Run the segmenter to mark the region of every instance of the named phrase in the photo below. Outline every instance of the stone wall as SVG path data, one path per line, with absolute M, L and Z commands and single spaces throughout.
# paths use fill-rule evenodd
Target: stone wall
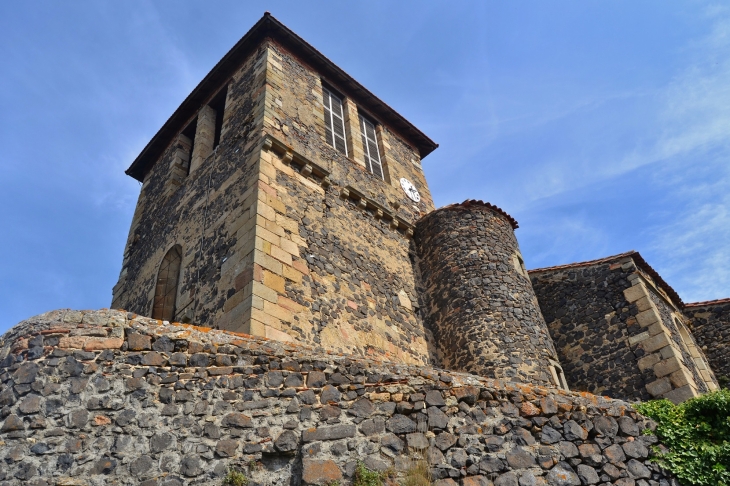
M 651 372 L 639 369 L 636 356 L 631 348 L 629 323 L 635 323 L 638 310 L 627 303 L 622 291 L 631 285 L 626 278 L 632 273 L 631 269 L 608 263 L 589 266 L 551 271 L 530 272 L 533 286 L 544 317 L 549 327 L 570 388 L 616 398 L 645 400 L 651 398 L 645 388 L 646 380 L 651 377 Z
M 188 320 L 202 323 L 219 322 L 223 313 L 231 310 L 229 298 L 243 287 L 235 263 L 253 259 L 253 238 L 246 238 L 251 219 L 255 219 L 255 210 L 260 142 L 259 133 L 261 124 L 264 78 L 260 61 L 266 50 L 261 50 L 250 57 L 228 83 L 225 115 L 221 140 L 215 151 L 211 151 L 212 135 L 203 120 L 210 118 L 210 107 L 204 104 L 200 111 L 208 117 L 198 116 L 191 121 L 198 131 L 192 157 L 199 159 L 196 167 L 191 167 L 189 150 L 191 140 L 182 134 L 173 137 L 168 148 L 146 175 L 132 220 L 119 281 L 113 291 L 112 307 L 128 309 L 143 315 L 151 315 L 158 269 L 165 254 L 174 244 L 182 247 L 182 263 L 178 289 L 175 320 Z
M 693 335 L 704 352 L 711 367 L 718 379 L 722 381 L 725 387 L 730 386 L 730 328 L 730 299 L 724 299 L 713 301 L 687 304 L 684 309 L 684 313 L 691 321 Z
M 661 358 L 654 367 L 661 363 L 661 376 L 654 370 L 656 375 L 661 379 L 658 384 L 665 388 L 677 388 L 672 392 L 677 397 L 674 401 L 682 401 L 717 388 L 717 383 L 704 355 L 696 344 L 685 323 L 686 319 L 679 308 L 666 297 L 656 285 L 645 284 L 654 311 L 658 311 L 659 321 L 646 327 L 650 336 L 654 333 L 668 335 L 670 342 L 668 347 L 662 352 L 663 348 L 659 350 Z
M 117 311 L 80 311 L 58 310 L 24 321 L 0 338 L 0 485 L 155 485 L 220 484 L 229 466 L 242 469 L 254 485 L 349 484 L 357 459 L 376 470 L 393 467 L 401 476 L 413 457 L 422 455 L 429 461 L 437 486 L 492 486 L 543 485 L 663 486 L 675 483 L 646 459 L 657 438 L 642 432 L 653 425 L 636 414 L 627 403 L 585 394 L 504 382 L 436 369 L 346 356 L 310 347 L 186 325 L 170 324 Z
M 677 307 L 651 274 L 650 269 L 636 251 L 594 261 L 531 271 L 532 284 L 554 340 L 571 389 L 582 390 L 623 399 L 640 400 L 664 397 L 677 403 L 716 387 L 716 382 L 704 363 L 704 357 L 689 335 L 683 336 L 680 330 L 683 318 Z
M 356 103 L 357 94 L 341 90 L 345 100 L 349 157 L 339 153 L 326 143 L 321 75 L 274 40 L 266 38 L 229 82 L 220 145 L 211 152 L 216 113 L 207 101 L 193 120 L 195 135 L 184 129 L 146 175 L 132 224 L 119 283 L 115 286 L 112 306 L 151 316 L 157 273 L 166 251 L 179 244 L 183 253 L 175 319 L 282 340 L 321 344 L 344 352 L 376 355 L 424 365 L 432 359 L 431 341 L 418 312 L 419 306 L 409 240 L 415 220 L 434 208 L 420 163 L 420 154 L 400 133 L 370 116 L 376 124 L 386 179 L 375 177 L 365 168 L 357 114 L 368 109 Z M 418 204 L 408 199 L 399 184 L 402 176 L 415 183 L 422 195 Z M 196 141 L 189 162 L 190 137 Z
M 401 361 L 425 364 L 431 359 L 430 338 L 420 319 L 416 281 L 409 252 L 410 242 L 408 229 L 420 215 L 434 208 L 420 163 L 420 155 L 399 134 L 376 119 L 381 156 L 388 175 L 385 181 L 365 170 L 357 113 L 368 108 L 357 104 L 355 94 L 335 85 L 344 98 L 348 156 L 337 151 L 325 141 L 324 113 L 321 75 L 273 40 L 267 46 L 266 96 L 264 126 L 267 149 L 261 153 L 261 178 L 266 194 L 259 198 L 261 219 L 257 222 L 256 249 L 276 260 L 269 266 L 262 264 L 261 297 L 265 305 L 251 317 L 278 329 L 300 342 L 323 345 L 344 352 L 385 357 Z M 422 194 L 418 204 L 407 198 L 399 184 L 401 176 L 414 182 Z
M 433 333 L 440 362 L 446 368 L 472 372 L 485 376 L 526 383 L 554 384 L 550 370 L 557 362 L 557 356 L 522 260 L 511 219 L 500 210 L 482 202 L 468 201 L 461 204 L 448 206 L 432 212 L 418 222 L 415 235 L 419 267 L 423 282 L 424 314 L 429 327 Z

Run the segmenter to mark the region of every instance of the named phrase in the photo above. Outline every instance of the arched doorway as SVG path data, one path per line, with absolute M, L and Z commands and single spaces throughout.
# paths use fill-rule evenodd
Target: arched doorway
M 177 245 L 170 249 L 163 259 L 159 269 L 155 290 L 155 294 L 153 302 L 152 318 L 163 320 L 172 321 L 175 315 L 175 308 L 182 254 L 180 246 Z

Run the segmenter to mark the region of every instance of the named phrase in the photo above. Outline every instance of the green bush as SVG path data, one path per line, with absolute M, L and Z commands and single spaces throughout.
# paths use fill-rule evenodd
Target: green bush
M 376 471 L 371 470 L 362 462 L 358 460 L 353 481 L 353 486 L 383 486 L 383 475 Z
M 635 407 L 640 413 L 655 420 L 657 424 L 656 434 L 669 451 L 662 453 L 655 448 L 655 462 L 669 470 L 684 484 L 696 486 L 730 486 L 730 390 L 720 390 L 687 401 L 677 406 L 665 399 L 646 402 Z
M 222 486 L 245 486 L 249 484 L 248 478 L 246 477 L 244 473 L 238 470 L 231 467 L 229 468 L 227 473 L 223 480 Z

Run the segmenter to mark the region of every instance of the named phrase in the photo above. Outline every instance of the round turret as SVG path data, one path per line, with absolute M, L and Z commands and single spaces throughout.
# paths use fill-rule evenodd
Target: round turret
M 559 378 L 561 374 L 548 328 L 541 313 L 514 234 L 518 223 L 502 210 L 490 204 L 471 200 L 441 208 L 430 213 L 418 221 L 414 236 L 425 299 L 424 317 L 433 334 L 438 358 L 442 367 L 510 381 L 563 386 Z

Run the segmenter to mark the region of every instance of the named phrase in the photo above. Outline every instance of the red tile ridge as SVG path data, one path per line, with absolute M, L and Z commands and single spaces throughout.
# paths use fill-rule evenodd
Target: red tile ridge
M 730 298 L 724 298 L 720 299 L 690 303 L 685 304 L 685 307 L 699 307 L 710 306 L 715 305 L 730 304 Z
M 528 273 L 540 273 L 540 272 L 557 270 L 590 266 L 598 264 L 607 263 L 623 258 L 631 256 L 639 253 L 633 250 L 631 250 L 626 252 L 615 255 L 593 260 L 578 262 L 534 269 L 528 270 Z
M 615 255 L 593 260 L 549 267 L 528 270 L 528 274 L 533 274 L 551 271 L 574 268 L 578 268 L 613 262 L 613 261 L 628 257 L 632 258 L 637 266 L 650 275 L 657 285 L 663 289 L 674 303 L 680 308 L 684 308 L 685 304 L 677 293 L 645 260 L 638 251 L 631 250 L 626 252 Z
M 519 226 L 517 221 L 510 215 L 502 209 L 497 206 L 481 200 L 469 199 L 459 203 L 450 204 L 437 209 L 436 211 L 447 209 L 457 209 L 461 208 L 468 209 L 472 207 L 485 207 L 490 209 L 507 219 L 511 225 L 513 229 L 517 229 Z

